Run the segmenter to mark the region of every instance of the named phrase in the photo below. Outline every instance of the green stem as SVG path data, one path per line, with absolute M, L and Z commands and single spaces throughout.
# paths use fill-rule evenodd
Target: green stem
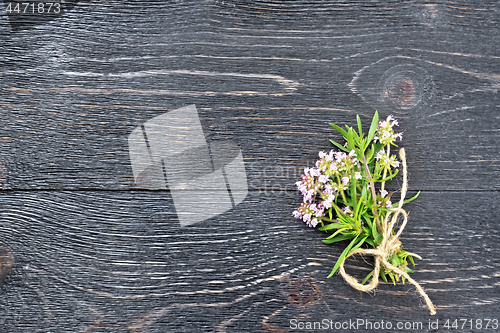
M 382 180 L 383 179 L 387 178 L 386 177 L 387 172 L 387 168 L 385 166 L 384 168 Z M 389 160 L 390 154 L 390 144 L 388 144 L 387 147 L 387 157 Z M 385 187 L 385 182 L 386 181 L 382 182 L 381 189 L 383 191 Z
M 367 178 L 370 184 L 370 187 L 372 192 L 372 196 L 374 201 L 374 205 L 373 209 L 375 217 L 377 228 L 379 232 L 382 232 L 382 228 L 379 221 L 378 216 L 378 212 L 376 207 L 377 205 L 376 198 L 376 194 L 374 184 L 367 163 L 366 157 L 363 154 L 363 163 L 365 170 L 367 174 Z
M 332 201 L 332 206 L 333 206 L 339 211 L 341 211 L 340 207 L 339 207 L 334 203 Z
M 328 222 L 338 222 L 337 220 L 333 220 L 325 217 L 319 217 L 319 219 L 324 220 Z
M 336 175 L 339 185 L 339 189 L 342 197 L 344 201 L 344 205 L 345 203 L 347 206 L 347 202 L 343 189 L 343 184 L 340 179 L 338 174 Z

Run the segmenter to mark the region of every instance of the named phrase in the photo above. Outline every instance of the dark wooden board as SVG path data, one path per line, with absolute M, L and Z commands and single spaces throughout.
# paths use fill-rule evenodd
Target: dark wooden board
M 347 1 L 82 1 L 55 20 L 14 30 L 2 10 L 0 19 L 0 185 L 5 191 L 0 192 L 0 332 L 225 332 L 292 331 L 289 320 L 342 322 L 352 320 L 423 322 L 422 331 L 433 332 L 428 320 L 499 318 L 499 206 L 500 55 L 498 51 L 500 8 L 497 1 L 401 2 Z M 301 200 L 293 185 L 304 167 L 314 164 L 318 151 L 331 149 L 328 139 L 339 139 L 327 122 L 354 125 L 356 113 L 367 126 L 375 110 L 398 117 L 408 158 L 410 192 L 422 190 L 419 199 L 407 205 L 411 217 L 401 239 L 406 249 L 422 255 L 413 275 L 437 305 L 438 315 L 431 318 L 412 285 L 380 285 L 374 297 L 354 290 L 338 275 L 325 279 L 344 246 L 321 244 L 321 233 L 308 228 L 290 216 Z M 139 125 L 165 112 L 196 103 L 206 141 L 230 140 L 238 144 L 244 157 L 249 194 L 235 209 L 200 223 L 180 228 L 170 191 L 136 190 L 128 150 L 128 135 Z M 348 270 L 360 278 L 370 267 L 360 259 L 348 261 Z M 398 189 L 400 178 L 391 188 Z M 362 327 L 357 332 L 371 331 Z
M 499 151 L 497 143 L 499 123 L 498 110 L 499 58 L 491 48 L 498 38 L 493 12 L 476 10 L 474 6 L 460 10 L 447 6 L 413 6 L 409 4 L 388 8 L 366 4 L 344 6 L 328 5 L 332 12 L 322 13 L 322 6 L 297 3 L 282 16 L 268 16 L 243 5 L 215 3 L 129 6 L 111 2 L 109 6 L 82 5 L 52 24 L 10 34 L 2 43 L 3 58 L 1 104 L 4 113 L 1 131 L 2 160 L 11 189 L 129 189 L 133 184 L 126 140 L 132 129 L 151 118 L 181 106 L 197 104 L 208 141 L 219 137 L 230 138 L 240 144 L 254 188 L 289 188 L 303 166 L 313 163 L 318 150 L 330 148 L 327 138 L 337 138 L 327 122 L 353 124 L 355 114 L 359 114 L 368 123 L 376 108 L 385 116 L 392 113 L 401 118 L 412 176 L 418 179 L 418 189 L 483 190 L 498 189 Z M 457 31 L 451 27 L 466 24 L 477 30 L 477 24 L 485 25 L 480 34 L 464 29 Z M 419 15 L 437 15 L 435 26 L 428 26 Z M 302 6 L 313 12 L 316 19 L 299 15 Z M 455 17 L 455 10 L 471 15 L 467 22 Z M 392 95 L 383 97 L 388 90 Z
M 223 331 L 221 326 L 227 325 L 227 331 L 259 331 L 268 325 L 289 329 L 291 319 L 344 321 L 351 319 L 428 321 L 431 317 L 412 285 L 381 285 L 374 297 L 361 293 L 348 286 L 339 275 L 326 279 L 344 245 L 326 245 L 320 242 L 322 234 L 290 218 L 298 197 L 251 192 L 242 204 L 225 214 L 188 227 L 180 228 L 167 191 L 39 191 L 30 193 L 6 191 L 1 194 L 2 240 L 14 253 L 16 270 L 3 280 L 2 291 L 3 328 L 13 332 L 32 331 L 37 328 L 47 331 L 106 331 L 105 327 L 115 327 L 116 332 L 126 332 L 126 326 L 139 325 L 137 332 L 194 331 Z M 438 308 L 437 319 L 465 317 L 486 318 L 493 316 L 499 305 L 498 296 L 500 263 L 497 258 L 500 234 L 497 223 L 499 194 L 448 192 L 423 192 L 418 200 L 408 204 L 410 221 L 402 236 L 404 248 L 422 255 L 412 276 L 426 289 Z M 361 260 L 348 260 L 348 271 L 357 276 L 366 274 L 370 266 Z

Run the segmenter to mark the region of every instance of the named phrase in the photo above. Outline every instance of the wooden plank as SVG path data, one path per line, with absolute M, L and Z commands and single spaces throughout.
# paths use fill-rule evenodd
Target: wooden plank
M 328 319 L 343 321 L 351 319 L 422 321 L 426 326 L 429 319 L 464 318 L 491 318 L 497 315 L 500 266 L 494 255 L 499 251 L 498 192 L 465 193 L 461 192 L 425 192 L 415 201 L 408 204 L 410 219 L 402 237 L 404 248 L 422 255 L 412 275 L 427 291 L 437 306 L 439 315 L 431 318 L 412 285 L 381 285 L 374 297 L 358 292 L 347 285 L 339 275 L 325 279 L 344 246 L 321 244 L 321 232 L 309 228 L 290 216 L 299 200 L 279 195 L 258 195 L 253 192 L 238 207 L 222 215 L 188 227 L 180 228 L 170 198 L 162 191 L 43 191 L 29 192 L 10 191 L 2 193 L 0 240 L 13 253 L 15 270 L 2 282 L 2 331 L 17 332 L 29 330 L 99 332 L 113 328 L 119 332 L 194 331 L 254 331 L 290 330 L 290 320 L 295 318 L 303 321 Z M 348 261 L 347 271 L 360 277 L 368 272 L 369 265 L 359 259 Z M 423 331 L 432 332 L 424 325 Z
M 336 1 L 225 1 L 128 2 L 116 1 L 80 2 L 57 19 L 15 30 L 2 10 L 0 18 L 0 113 L 0 188 L 0 259 L 0 332 L 221 332 L 294 331 L 291 320 L 341 323 L 352 321 L 423 323 L 412 331 L 440 331 L 446 319 L 498 319 L 499 252 L 498 204 L 499 200 L 498 91 L 500 86 L 498 44 L 498 2 L 457 0 L 447 3 Z M 328 138 L 338 139 L 327 122 L 353 125 L 357 113 L 366 125 L 377 108 L 383 117 L 393 113 L 399 120 L 409 161 L 410 191 L 423 190 L 419 198 L 407 205 L 411 219 L 401 238 L 405 248 L 422 256 L 412 276 L 423 285 L 438 308 L 437 317 L 431 317 L 412 285 L 380 285 L 374 297 L 355 291 L 338 276 L 325 279 L 343 249 L 343 244 L 328 246 L 320 242 L 322 235 L 290 217 L 301 200 L 293 185 L 304 167 L 314 164 L 319 150 L 329 149 Z M 169 190 L 136 190 L 129 156 L 128 137 L 133 130 L 161 114 L 196 103 L 204 137 L 210 143 L 231 141 L 238 144 L 244 158 L 249 192 L 243 202 L 227 212 L 183 228 Z M 347 261 L 347 271 L 360 278 L 368 272 L 370 260 L 356 259 Z M 217 196 L 209 196 L 204 204 L 218 206 Z M 428 323 L 437 319 L 441 322 L 437 330 Z M 363 325 L 356 331 L 372 331 Z
M 353 124 L 355 114 L 361 114 L 366 124 L 376 108 L 384 115 L 394 114 L 401 119 L 412 177 L 417 189 L 480 190 L 498 189 L 499 156 L 498 139 L 498 56 L 490 49 L 497 37 L 490 25 L 493 19 L 491 7 L 415 6 L 406 4 L 388 8 L 382 6 L 294 3 L 275 12 L 271 3 L 258 10 L 239 3 L 229 6 L 219 3 L 157 6 L 153 3 L 137 12 L 137 7 L 110 2 L 109 6 L 78 6 L 50 25 L 13 33 L 2 44 L 3 59 L 1 105 L 5 115 L 0 135 L 3 164 L 7 171 L 8 185 L 14 189 L 128 189 L 133 186 L 126 138 L 135 127 L 160 114 L 193 103 L 197 105 L 207 139 L 228 138 L 240 144 L 254 188 L 290 189 L 302 167 L 314 163 L 316 151 L 329 148 L 327 138 L 336 137 L 326 123 L 332 122 Z M 298 18 L 302 10 L 310 11 L 315 19 Z M 481 36 L 472 35 L 471 28 L 481 26 Z M 296 29 L 290 29 L 290 20 L 297 21 Z M 466 25 L 460 33 L 452 27 Z M 425 40 L 419 38 L 424 33 L 431 35 Z M 72 29 L 62 28 L 67 22 Z

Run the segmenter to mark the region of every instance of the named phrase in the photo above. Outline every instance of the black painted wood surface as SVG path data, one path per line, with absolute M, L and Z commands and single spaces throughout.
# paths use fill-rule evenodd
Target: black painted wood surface
M 440 332 L 446 319 L 500 319 L 499 223 L 499 86 L 499 7 L 497 1 L 399 2 L 343 1 L 83 1 L 56 19 L 14 30 L 5 14 L 0 19 L 0 106 L 1 114 L 0 139 L 0 244 L 0 326 L 2 332 L 293 332 L 289 320 L 346 322 L 362 319 L 374 322 L 423 322 L 421 331 Z M 421 283 L 437 306 L 437 316 L 430 316 L 412 285 L 380 285 L 374 296 L 358 292 L 346 284 L 339 275 L 325 279 L 344 246 L 321 244 L 321 233 L 305 227 L 290 215 L 301 200 L 293 185 L 304 166 L 312 166 L 319 150 L 331 149 L 327 139 L 339 139 L 327 122 L 354 125 L 356 113 L 366 125 L 375 111 L 399 118 L 409 165 L 409 191 L 423 191 L 417 200 L 405 206 L 411 217 L 401 239 L 406 249 L 422 256 L 412 276 Z M 229 139 L 238 144 L 245 160 L 249 192 L 247 198 L 234 209 L 198 224 L 180 228 L 170 192 L 135 189 L 126 139 L 133 129 L 154 117 L 189 104 L 196 104 L 207 141 Z M 360 259 L 348 261 L 348 270 L 359 277 L 370 268 Z M 438 330 L 429 327 L 429 320 L 441 322 Z M 495 331 L 490 329 L 459 329 L 454 331 Z M 364 326 L 355 331 L 371 331 Z

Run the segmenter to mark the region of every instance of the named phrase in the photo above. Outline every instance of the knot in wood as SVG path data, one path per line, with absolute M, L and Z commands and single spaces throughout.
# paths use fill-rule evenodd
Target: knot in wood
M 415 71 L 405 69 L 407 70 L 398 71 L 394 72 L 385 79 L 383 91 L 383 96 L 385 99 L 396 107 L 402 109 L 409 109 L 418 105 L 422 98 L 423 91 L 422 86 L 423 78 L 419 78 L 419 73 Z
M 310 278 L 306 278 L 302 277 L 289 281 L 286 292 L 286 295 L 289 301 L 301 307 L 307 306 L 322 298 L 322 293 L 314 279 Z

